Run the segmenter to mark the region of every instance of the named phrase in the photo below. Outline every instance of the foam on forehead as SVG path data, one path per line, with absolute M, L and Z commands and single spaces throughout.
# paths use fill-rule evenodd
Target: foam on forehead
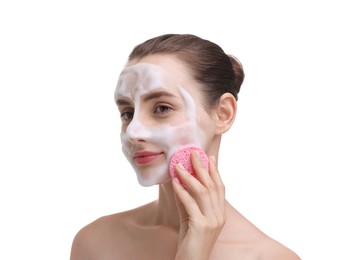
M 115 95 L 119 94 L 125 97 L 134 99 L 135 96 L 141 96 L 150 91 L 159 87 L 166 86 L 170 86 L 174 85 L 172 81 L 165 71 L 160 67 L 154 64 L 146 63 L 139 63 L 126 67 L 122 72 L 119 77 L 118 83 L 116 88 Z

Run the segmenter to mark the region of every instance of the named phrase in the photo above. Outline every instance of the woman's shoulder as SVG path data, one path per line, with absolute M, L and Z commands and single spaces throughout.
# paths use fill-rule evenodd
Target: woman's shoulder
M 83 259 L 91 259 L 93 255 L 99 256 L 99 252 L 106 252 L 110 248 L 116 247 L 120 248 L 125 241 L 129 230 L 134 226 L 136 222 L 135 217 L 143 212 L 147 206 L 142 206 L 137 208 L 109 215 L 102 216 L 81 228 L 76 234 L 72 243 L 71 258 L 72 260 Z
M 104 234 L 104 233 L 110 232 L 111 234 L 115 231 L 119 231 L 123 229 L 127 230 L 127 227 L 133 225 L 137 222 L 137 218 L 142 215 L 146 213 L 149 209 L 153 202 L 150 203 L 133 209 L 132 209 L 100 217 L 85 226 L 80 230 L 78 234 L 83 235 L 98 233 Z
M 229 203 L 227 217 L 230 220 L 224 229 L 221 239 L 222 243 L 219 244 L 217 251 L 222 255 L 227 255 L 226 259 L 230 258 L 233 254 L 235 256 L 239 255 L 241 259 L 262 259 L 299 260 L 300 258 L 296 253 L 278 241 L 272 238 L 258 228 L 234 208 Z
M 261 259 L 266 259 L 295 260 L 300 260 L 301 258 L 293 251 L 287 247 L 275 240 L 270 238 L 269 240 L 264 243 L 265 251 L 264 249 L 262 255 Z

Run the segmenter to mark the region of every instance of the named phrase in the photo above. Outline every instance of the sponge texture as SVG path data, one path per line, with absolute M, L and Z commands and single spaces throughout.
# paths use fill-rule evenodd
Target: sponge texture
M 175 167 L 176 164 L 181 163 L 186 170 L 191 174 L 196 177 L 196 173 L 192 165 L 191 158 L 191 153 L 193 150 L 197 150 L 200 157 L 205 167 L 208 169 L 208 158 L 206 154 L 200 147 L 192 145 L 190 145 L 182 148 L 176 151 L 171 158 L 169 165 L 169 170 L 170 174 L 172 177 L 176 177 L 177 173 Z

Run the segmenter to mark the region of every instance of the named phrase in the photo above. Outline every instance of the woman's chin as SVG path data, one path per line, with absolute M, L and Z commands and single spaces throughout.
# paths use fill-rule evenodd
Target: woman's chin
M 152 186 L 154 185 L 163 184 L 169 182 L 171 179 L 168 168 L 166 164 L 163 164 L 157 167 L 145 167 L 147 168 L 134 167 L 135 171 L 137 175 L 137 179 L 140 185 L 146 187 Z
M 161 177 L 160 175 L 158 179 L 157 176 L 153 176 L 147 177 L 137 175 L 137 179 L 140 185 L 144 187 L 149 187 L 155 185 L 165 184 L 171 181 L 171 177 L 170 177 L 169 173 L 162 175 Z

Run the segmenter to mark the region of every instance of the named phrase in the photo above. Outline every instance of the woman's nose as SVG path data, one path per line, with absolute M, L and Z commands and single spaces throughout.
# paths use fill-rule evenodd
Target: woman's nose
M 146 128 L 140 121 L 135 118 L 130 122 L 126 130 L 126 134 L 128 138 L 129 139 L 133 141 L 144 141 L 150 137 L 150 133 L 149 132 Z

